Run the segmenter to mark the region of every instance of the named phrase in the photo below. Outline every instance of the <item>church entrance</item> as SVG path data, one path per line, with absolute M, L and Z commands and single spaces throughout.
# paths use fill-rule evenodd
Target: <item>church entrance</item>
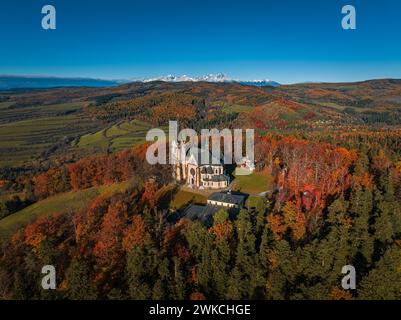
M 196 173 L 194 168 L 191 168 L 190 171 L 190 184 L 192 187 L 195 183 L 195 175 Z

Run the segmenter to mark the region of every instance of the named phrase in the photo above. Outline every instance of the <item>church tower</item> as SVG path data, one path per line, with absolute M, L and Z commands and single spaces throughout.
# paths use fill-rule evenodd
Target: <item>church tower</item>
M 187 143 L 186 143 L 181 140 L 179 141 L 173 140 L 171 143 L 171 147 L 170 149 L 172 165 L 174 166 L 173 171 L 173 177 L 178 181 L 186 181 L 187 177 L 186 166 L 186 159 Z

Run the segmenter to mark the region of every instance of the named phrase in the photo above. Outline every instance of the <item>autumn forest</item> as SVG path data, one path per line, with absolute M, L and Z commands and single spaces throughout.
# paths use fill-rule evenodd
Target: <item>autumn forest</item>
M 0 92 L 0 299 L 166 299 L 170 300 L 245 299 L 291 300 L 306 299 L 331 300 L 401 299 L 401 80 L 373 80 L 359 83 L 309 84 L 258 87 L 231 83 L 183 82 L 137 82 L 106 88 L 64 88 L 29 90 L 12 90 Z M 145 158 L 148 144 L 145 140 L 147 129 L 167 126 L 169 120 L 179 121 L 180 126 L 199 130 L 203 128 L 255 128 L 255 167 L 253 186 L 232 176 L 233 187 L 250 195 L 244 207 L 235 216 L 222 208 L 216 212 L 210 225 L 185 217 L 185 208 L 191 204 L 205 204 L 205 196 L 189 190 L 173 179 L 171 165 L 150 165 Z M 57 289 L 45 291 L 41 285 L 43 265 L 54 265 L 57 272 Z M 348 291 L 342 287 L 342 267 L 350 264 L 356 269 L 356 288 Z

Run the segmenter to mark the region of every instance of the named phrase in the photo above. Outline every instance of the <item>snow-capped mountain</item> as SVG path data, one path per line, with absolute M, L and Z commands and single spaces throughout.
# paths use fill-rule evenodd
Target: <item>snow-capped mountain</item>
M 18 76 L 0 75 L 0 90 L 8 90 L 18 88 L 41 88 L 64 87 L 78 87 L 82 86 L 95 87 L 106 87 L 119 85 L 132 82 L 149 82 L 154 81 L 177 82 L 182 82 L 186 81 L 197 82 L 201 81 L 217 83 L 238 83 L 246 85 L 261 86 L 279 86 L 280 84 L 276 82 L 268 80 L 240 80 L 231 78 L 224 74 L 220 73 L 221 74 L 212 74 L 196 77 L 191 77 L 186 75 L 178 76 L 170 75 L 147 79 L 124 79 L 110 80 L 86 78 L 69 78 L 45 76 Z
M 281 85 L 277 82 L 269 80 L 244 80 L 234 79 L 224 74 L 221 73 L 217 74 L 210 74 L 202 76 L 196 77 L 191 77 L 186 75 L 178 76 L 170 75 L 153 78 L 145 79 L 141 81 L 146 82 L 158 81 L 173 82 L 182 82 L 186 81 L 197 82 L 201 81 L 218 83 L 219 82 L 236 82 L 241 84 L 259 86 L 277 86 Z
M 281 84 L 275 81 L 264 79 L 266 80 L 258 80 L 244 81 L 240 81 L 238 82 L 245 85 L 262 86 L 271 86 L 276 87 L 281 85 Z
M 198 78 L 199 80 L 197 81 L 215 82 L 230 82 L 235 81 L 226 75 L 221 73 L 219 74 L 209 74 Z
M 223 74 L 208 74 L 208 75 L 197 77 L 191 77 L 186 75 L 178 76 L 171 75 L 156 77 L 157 78 L 144 79 L 143 82 L 159 81 L 172 82 L 180 82 L 189 81 L 196 82 L 200 81 L 215 82 L 223 82 L 232 81 L 232 79 Z

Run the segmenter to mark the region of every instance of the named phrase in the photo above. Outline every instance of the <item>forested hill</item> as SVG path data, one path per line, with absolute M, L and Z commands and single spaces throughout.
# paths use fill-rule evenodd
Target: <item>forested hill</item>
M 227 113 L 240 113 L 245 112 L 252 113 L 256 107 L 273 124 L 275 123 L 282 127 L 290 126 L 295 123 L 310 124 L 319 120 L 329 120 L 341 123 L 366 123 L 370 125 L 375 123 L 398 124 L 400 118 L 401 100 L 401 80 L 392 80 L 376 80 L 354 83 L 322 83 L 287 85 L 276 87 L 267 86 L 263 87 L 250 86 L 232 83 L 184 82 L 172 83 L 159 81 L 143 83 L 135 82 L 118 86 L 98 88 L 67 88 L 15 91 L 3 91 L 0 95 L 0 102 L 7 102 L 7 109 L 54 104 L 63 102 L 82 101 L 96 106 L 94 112 L 114 115 L 121 105 L 125 112 L 132 113 L 137 106 L 149 107 L 162 103 L 166 96 L 174 95 L 173 104 L 179 105 L 181 96 L 194 100 L 194 104 L 205 103 L 200 116 L 212 109 L 218 109 Z
M 401 179 L 400 80 L 378 80 L 351 84 L 308 84 L 274 87 L 259 87 L 230 83 L 185 82 L 175 83 L 157 82 L 128 84 L 106 88 L 68 88 L 4 91 L 0 95 L 0 299 L 401 299 Z M 249 176 L 233 177 L 233 190 L 251 194 L 245 208 L 235 215 L 219 209 L 210 226 L 186 219 L 181 214 L 189 204 L 206 204 L 206 195 L 188 189 L 172 180 L 171 165 L 149 165 L 145 158 L 148 143 L 144 140 L 148 129 L 156 127 L 166 129 L 169 120 L 179 120 L 180 127 L 203 128 L 255 128 L 255 149 L 256 171 Z M 39 285 L 42 265 L 56 265 L 58 290 L 42 290 Z M 341 285 L 342 269 L 346 265 L 354 265 L 357 275 L 357 290 L 344 290 Z M 271 191 L 265 197 L 259 194 L 267 190 Z

